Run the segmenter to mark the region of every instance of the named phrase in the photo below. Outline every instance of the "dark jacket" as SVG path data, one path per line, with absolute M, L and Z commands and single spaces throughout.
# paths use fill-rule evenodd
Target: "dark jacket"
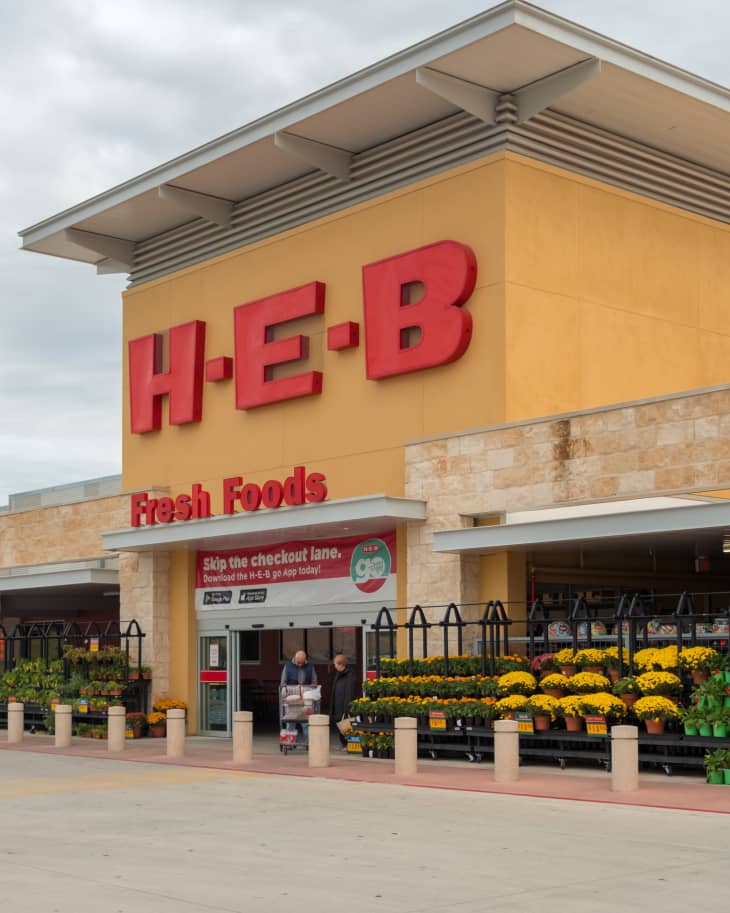
M 292 661 L 287 661 L 284 665 L 280 682 L 283 685 L 317 685 L 317 676 L 315 668 L 311 662 L 307 662 L 304 666 L 300 667 L 296 666 Z
M 348 714 L 350 704 L 354 698 L 355 686 L 355 678 L 351 668 L 348 668 L 340 672 L 336 672 L 332 679 L 330 706 L 330 716 L 333 721 L 338 721 Z

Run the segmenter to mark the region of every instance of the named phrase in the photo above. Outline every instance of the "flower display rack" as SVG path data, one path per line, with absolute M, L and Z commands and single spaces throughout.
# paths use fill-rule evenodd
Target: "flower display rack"
M 570 760 L 586 764 L 597 764 L 610 771 L 611 754 L 610 735 L 599 736 L 555 730 L 520 735 L 520 762 L 551 760 L 565 770 Z M 646 768 L 659 768 L 669 775 L 679 768 L 702 769 L 705 752 L 714 749 L 730 749 L 730 739 L 725 740 L 706 737 L 689 737 L 679 733 L 662 736 L 639 734 L 639 762 Z M 427 726 L 418 726 L 418 755 L 423 758 L 462 757 L 474 763 L 494 756 L 494 731 L 491 727 L 467 726 L 434 732 Z M 382 723 L 356 723 L 354 732 L 394 732 L 393 727 Z

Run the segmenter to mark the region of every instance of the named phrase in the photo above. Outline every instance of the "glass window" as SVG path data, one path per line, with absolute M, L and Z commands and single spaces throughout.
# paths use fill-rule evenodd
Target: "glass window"
M 357 642 L 361 632 L 361 628 L 349 627 L 344 628 L 335 628 L 332 633 L 333 639 L 332 657 L 340 653 L 345 655 L 349 664 L 355 664 L 357 660 Z
M 224 636 L 212 636 L 210 637 L 202 637 L 200 641 L 200 666 L 201 670 L 223 670 L 227 669 L 227 638 Z
M 252 630 L 248 631 L 240 631 L 240 638 L 239 647 L 240 653 L 240 662 L 257 664 L 261 662 L 260 649 L 260 631 Z
M 280 662 L 284 662 L 291 659 L 298 650 L 306 649 L 306 632 L 302 629 L 286 629 L 281 631 L 280 646 Z
M 309 658 L 313 663 L 320 664 L 329 662 L 331 658 L 331 629 L 327 627 L 308 628 L 306 634 L 306 647 Z

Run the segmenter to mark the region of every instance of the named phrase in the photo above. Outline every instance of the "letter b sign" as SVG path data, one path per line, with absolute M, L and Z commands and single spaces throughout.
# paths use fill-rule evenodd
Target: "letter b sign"
M 468 348 L 472 331 L 472 316 L 460 306 L 467 301 L 475 286 L 477 270 L 475 256 L 469 247 L 454 241 L 446 240 L 368 265 L 363 268 L 363 281 L 367 378 L 378 379 L 441 365 L 458 359 Z M 423 283 L 424 295 L 415 303 L 404 302 L 406 288 L 412 283 Z M 420 330 L 420 338 L 414 345 L 409 345 L 409 331 Z

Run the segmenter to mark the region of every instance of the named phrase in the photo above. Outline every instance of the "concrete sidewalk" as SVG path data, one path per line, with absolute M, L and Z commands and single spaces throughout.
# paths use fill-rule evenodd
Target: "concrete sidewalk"
M 727 820 L 720 815 L 498 795 L 308 777 L 266 775 L 198 766 L 112 760 L 99 753 L 96 757 L 53 757 L 36 746 L 0 752 L 2 823 L 0 830 L 0 909 L 22 913 L 282 913 L 340 908 L 351 913 L 454 913 L 486 909 L 507 913 L 604 913 L 657 909 L 665 913 L 686 913 L 699 901 L 723 910 L 727 891 L 726 858 Z M 388 771 L 392 763 L 338 760 L 338 771 Z M 191 744 L 191 758 L 205 758 L 205 747 Z M 436 765 L 435 769 L 448 777 L 459 765 Z M 287 757 L 292 772 L 307 759 Z M 473 771 L 488 784 L 488 768 Z M 430 780 L 432 765 L 424 766 L 423 780 Z
M 254 742 L 254 759 L 250 764 L 236 765 L 232 762 L 232 745 L 229 739 L 188 737 L 186 741 L 186 757 L 169 762 L 165 754 L 165 739 L 127 740 L 123 754 L 109 754 L 105 740 L 75 738 L 69 749 L 54 749 L 52 736 L 27 735 L 23 744 L 10 746 L 0 734 L 0 749 L 73 757 L 256 773 L 263 774 L 365 783 L 377 783 L 436 789 L 577 801 L 607 804 L 690 810 L 726 814 L 730 814 L 730 787 L 709 786 L 698 776 L 667 776 L 663 774 L 643 773 L 640 778 L 640 791 L 633 793 L 612 793 L 610 775 L 601 769 L 571 769 L 563 771 L 530 765 L 522 768 L 519 781 L 507 784 L 495 783 L 491 763 L 475 764 L 451 760 L 419 760 L 419 773 L 413 777 L 397 777 L 394 772 L 394 761 L 367 759 L 333 750 L 330 768 L 309 770 L 306 752 L 297 750 L 286 755 L 280 754 L 277 737 L 258 736 Z

